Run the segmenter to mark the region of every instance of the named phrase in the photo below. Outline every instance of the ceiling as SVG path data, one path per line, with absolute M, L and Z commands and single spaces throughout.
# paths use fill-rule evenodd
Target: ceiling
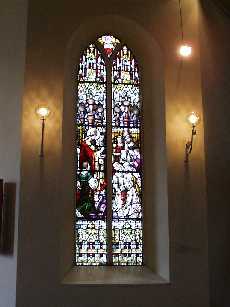
M 214 3 L 227 13 L 230 14 L 230 0 L 213 0 Z

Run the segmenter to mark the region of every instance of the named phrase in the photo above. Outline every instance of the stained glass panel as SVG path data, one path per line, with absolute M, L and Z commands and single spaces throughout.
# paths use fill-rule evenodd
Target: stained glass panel
M 78 220 L 76 223 L 76 265 L 106 265 L 106 227 L 105 222 L 100 220 L 94 221 Z
M 113 265 L 142 265 L 142 221 L 138 219 L 114 219 L 113 222 L 113 250 L 114 248 L 113 255 Z
M 94 44 L 90 44 L 88 48 L 84 50 L 84 51 L 80 59 L 78 78 L 79 81 L 84 81 L 105 82 L 106 78 L 106 73 L 105 64 L 103 59 L 100 53 L 97 49 Z
M 125 83 L 132 84 L 139 84 L 139 76 L 137 63 L 133 56 L 132 52 L 125 46 L 123 46 L 123 48 L 118 53 L 115 61 L 113 61 L 113 70 L 112 81 L 115 83 L 120 83 L 127 84 Z
M 117 45 L 118 44 L 120 43 L 119 40 L 114 37 L 110 35 L 105 35 L 103 36 L 98 39 L 99 43 L 101 43 L 108 57 L 110 57 L 113 51 Z
M 112 90 L 112 110 L 113 114 L 112 123 L 112 132 L 113 152 L 112 156 L 113 170 L 112 184 L 113 186 L 113 195 L 112 204 L 113 220 L 112 224 L 113 232 L 113 265 L 142 265 L 142 211 L 141 198 L 142 180 L 141 176 L 140 131 L 140 106 L 138 66 L 130 50 L 125 45 L 118 54 L 116 59 L 113 62 L 112 81 L 113 79 Z
M 113 265 L 142 265 L 142 202 L 141 197 L 142 191 L 141 128 L 140 118 L 141 114 L 141 109 L 139 87 L 139 73 L 137 63 L 132 53 L 126 46 L 119 47 L 120 42 L 114 37 L 110 35 L 104 35 L 98 39 L 98 43 L 102 44 L 106 58 L 110 58 L 111 63 L 110 70 L 112 82 L 106 84 L 106 69 L 103 57 L 95 44 L 90 44 L 81 57 L 77 76 L 76 133 L 77 138 L 76 143 L 76 222 L 75 226 L 76 240 L 76 265 L 106 265 L 112 256 Z M 107 128 L 107 108 L 112 111 L 111 121 L 112 125 L 112 132 Z M 110 57 L 117 46 L 121 49 L 113 61 Z M 107 188 L 112 187 L 112 204 L 108 199 Z M 108 135 L 110 138 L 112 133 L 112 149 L 107 150 Z M 107 218 L 107 207 L 112 209 L 112 220 Z M 111 158 L 112 170 L 106 168 L 106 161 Z M 107 241 L 112 231 L 112 242 Z M 106 178 L 111 178 L 112 182 L 108 182 L 108 187 Z M 108 94 L 112 88 L 112 95 Z M 112 243 L 112 255 L 110 249 Z
M 77 216 L 92 219 L 104 218 L 106 213 L 106 199 L 105 195 L 106 191 L 105 174 L 106 144 L 105 145 L 106 129 L 105 89 L 105 84 L 89 83 L 79 83 L 78 90 L 78 95 L 77 130 Z
M 106 75 L 104 62 L 99 52 L 94 45 L 90 45 L 82 55 L 78 75 L 76 126 L 77 142 L 76 155 L 77 166 L 76 173 L 76 234 L 76 265 L 101 265 L 106 263 L 106 162 L 106 98 L 106 87 L 104 81 L 106 81 Z
M 112 120 L 114 126 L 121 127 L 140 127 L 140 115 L 139 92 L 139 87 L 131 84 L 113 84 L 113 116 Z
M 106 88 L 104 84 L 100 83 L 79 83 L 78 88 L 78 93 L 77 116 L 77 121 L 78 125 L 89 125 L 92 127 L 104 126 L 105 128 L 106 122 Z

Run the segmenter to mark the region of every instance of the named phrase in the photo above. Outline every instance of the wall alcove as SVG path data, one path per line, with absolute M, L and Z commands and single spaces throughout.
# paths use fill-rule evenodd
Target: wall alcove
M 159 283 L 169 280 L 169 231 L 168 208 L 166 143 L 164 88 L 164 76 L 163 61 L 160 48 L 147 31 L 133 21 L 114 15 L 104 15 L 89 20 L 84 23 L 75 31 L 68 45 L 66 55 L 64 85 L 62 142 L 63 148 L 62 170 L 61 175 L 62 180 L 61 201 L 61 223 L 60 266 L 61 278 L 66 283 L 122 283 L 126 284 L 139 283 Z M 144 130 L 143 144 L 144 166 L 144 187 L 143 191 L 144 223 L 144 267 L 133 269 L 126 267 L 121 269 L 108 267 L 84 268 L 74 267 L 73 261 L 74 253 L 75 191 L 74 187 L 75 175 L 74 163 L 75 159 L 75 129 L 74 116 L 75 112 L 74 79 L 74 71 L 79 61 L 81 53 L 89 43 L 95 41 L 99 36 L 108 33 L 118 37 L 134 51 L 140 67 Z

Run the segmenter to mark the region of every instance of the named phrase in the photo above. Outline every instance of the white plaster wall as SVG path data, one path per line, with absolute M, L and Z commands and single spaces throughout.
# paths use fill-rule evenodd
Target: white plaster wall
M 1 0 L 0 5 L 0 96 L 0 177 L 6 181 L 16 183 L 17 187 L 16 212 L 15 217 L 15 228 L 14 251 L 12 255 L 0 255 L 0 307 L 14 307 L 16 303 L 16 282 L 17 260 L 17 249 L 18 237 L 17 233 L 19 202 L 20 166 L 21 136 L 21 105 L 24 81 L 24 69 L 25 47 L 27 5 L 25 0 Z

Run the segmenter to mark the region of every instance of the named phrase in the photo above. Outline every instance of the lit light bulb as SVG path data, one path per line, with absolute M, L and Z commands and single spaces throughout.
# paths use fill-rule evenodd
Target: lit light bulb
M 45 106 L 41 107 L 40 107 L 36 109 L 36 112 L 38 116 L 42 119 L 46 119 L 49 115 L 50 113 L 50 109 L 47 107 L 43 107 Z
M 184 44 L 185 45 L 181 45 L 179 49 L 179 54 L 183 57 L 187 58 L 191 56 L 192 52 L 192 47 L 190 45 Z
M 194 112 L 190 112 L 192 113 L 188 114 L 187 119 L 188 123 L 192 125 L 192 126 L 196 126 L 199 122 L 200 118 L 198 114 Z

